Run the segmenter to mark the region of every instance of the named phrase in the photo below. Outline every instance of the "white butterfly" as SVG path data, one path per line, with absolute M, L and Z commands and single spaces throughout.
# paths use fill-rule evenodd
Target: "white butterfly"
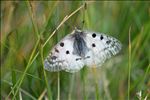
M 57 71 L 64 70 L 71 73 L 79 71 L 84 65 L 91 67 L 92 66 L 100 66 L 104 63 L 106 59 L 110 58 L 112 55 L 116 55 L 121 49 L 121 43 L 116 39 L 112 37 L 102 33 L 91 32 L 87 31 L 83 31 L 76 29 L 72 32 L 72 33 L 63 38 L 52 50 L 49 55 L 45 60 L 44 64 L 44 68 L 49 71 Z

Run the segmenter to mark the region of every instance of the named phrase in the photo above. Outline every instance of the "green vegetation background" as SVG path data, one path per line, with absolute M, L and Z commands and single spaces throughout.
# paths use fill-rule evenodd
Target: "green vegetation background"
M 30 2 L 20 1 L 2 1 L 1 4 L 1 40 L 1 99 L 19 99 L 28 100 L 46 98 L 52 99 L 69 100 L 125 100 L 129 99 L 134 100 L 139 100 L 140 97 L 143 99 L 147 96 L 147 100 L 150 99 L 150 1 L 123 1 L 125 2 L 117 1 L 96 1 L 87 2 L 87 5 L 83 7 L 66 21 L 62 25 L 50 39 L 48 43 L 43 48 L 43 45 L 48 38 L 64 18 L 67 15 L 69 15 L 78 8 L 86 3 L 82 1 L 34 1 Z M 80 71 L 74 74 L 71 74 L 63 71 L 58 73 L 44 71 L 42 63 L 44 58 L 46 57 L 53 46 L 61 39 L 72 31 L 75 26 L 85 29 L 93 31 L 105 33 L 119 39 L 122 43 L 123 47 L 121 51 L 117 56 L 113 57 L 100 67 L 94 69 L 85 67 Z M 34 58 L 38 52 L 38 54 L 35 60 Z M 141 92 L 141 96 L 137 94 Z

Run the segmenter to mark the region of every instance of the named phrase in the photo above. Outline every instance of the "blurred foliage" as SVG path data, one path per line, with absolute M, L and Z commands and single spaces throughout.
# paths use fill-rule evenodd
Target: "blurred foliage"
M 115 37 L 121 41 L 123 45 L 121 53 L 106 62 L 102 67 L 94 69 L 97 72 L 93 72 L 93 69 L 85 67 L 80 72 L 73 74 L 68 73 L 64 71 L 60 72 L 60 100 L 68 100 L 92 100 L 98 98 L 104 100 L 127 100 L 128 89 L 128 65 L 129 61 L 128 57 L 129 55 L 128 50 L 129 32 L 129 28 L 131 28 L 131 65 L 130 98 L 132 100 L 138 100 L 138 96 L 137 94 L 140 90 L 142 93 L 142 99 L 147 96 L 147 100 L 150 99 L 150 73 L 149 69 L 150 65 L 150 2 L 148 1 L 89 1 L 86 7 L 85 7 L 68 19 L 50 40 L 48 44 L 44 48 L 44 59 L 53 46 L 61 39 L 67 34 L 69 34 L 75 27 L 79 27 L 83 29 L 106 33 Z M 70 14 L 74 11 L 79 7 L 85 3 L 84 1 L 30 1 L 30 5 L 29 7 L 25 1 L 1 1 L 1 20 L 0 18 L 1 25 L 1 60 L 1 99 L 6 98 L 14 85 L 18 82 L 20 78 L 23 74 L 26 68 L 29 58 L 37 40 L 37 35 L 34 29 L 31 16 L 29 12 L 30 6 L 34 20 L 34 24 L 36 25 L 43 44 L 44 43 L 57 26 L 58 26 L 65 16 Z M 21 86 L 19 92 L 24 100 L 37 99 L 46 89 L 41 58 L 42 57 L 38 56 L 28 70 Z M 48 82 L 50 86 L 53 100 L 57 99 L 57 83 L 58 73 L 54 73 L 46 71 L 47 75 Z M 47 98 L 47 90 L 43 97 Z M 36 52 L 40 51 L 40 46 L 36 51 Z M 19 98 L 19 94 L 17 94 L 16 98 Z M 13 97 L 12 93 L 9 98 Z

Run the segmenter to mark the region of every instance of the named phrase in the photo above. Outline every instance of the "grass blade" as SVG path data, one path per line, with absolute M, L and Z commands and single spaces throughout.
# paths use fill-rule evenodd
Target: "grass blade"
M 42 65 L 44 76 L 45 81 L 48 93 L 48 96 L 49 100 L 52 100 L 51 90 L 49 85 L 48 82 L 47 77 L 44 67 L 43 52 L 43 48 L 41 44 L 40 49 L 40 53 L 41 57 Z
M 130 83 L 131 69 L 131 36 L 130 38 L 131 34 L 131 28 L 130 26 L 129 33 L 129 44 L 128 51 L 129 49 L 128 60 L 128 100 L 130 100 Z

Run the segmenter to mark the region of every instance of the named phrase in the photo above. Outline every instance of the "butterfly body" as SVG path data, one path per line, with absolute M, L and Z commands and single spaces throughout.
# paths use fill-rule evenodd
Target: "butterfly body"
M 116 55 L 121 49 L 121 43 L 116 39 L 110 36 L 108 36 L 102 33 L 98 33 L 94 32 L 84 31 L 78 30 L 76 29 L 70 34 L 65 37 L 52 49 L 50 54 L 49 55 L 45 60 L 44 65 L 45 69 L 49 70 L 50 71 L 57 71 L 64 70 L 68 72 L 76 72 L 80 70 L 84 65 L 91 67 L 92 66 L 100 66 L 104 63 L 106 59 L 110 58 L 112 55 Z
M 73 46 L 73 50 L 74 48 L 73 54 L 83 57 L 85 57 L 86 53 L 89 51 L 87 46 L 86 43 L 85 38 L 84 38 L 86 34 L 85 33 L 76 31 L 75 34 L 73 34 L 74 41 Z

